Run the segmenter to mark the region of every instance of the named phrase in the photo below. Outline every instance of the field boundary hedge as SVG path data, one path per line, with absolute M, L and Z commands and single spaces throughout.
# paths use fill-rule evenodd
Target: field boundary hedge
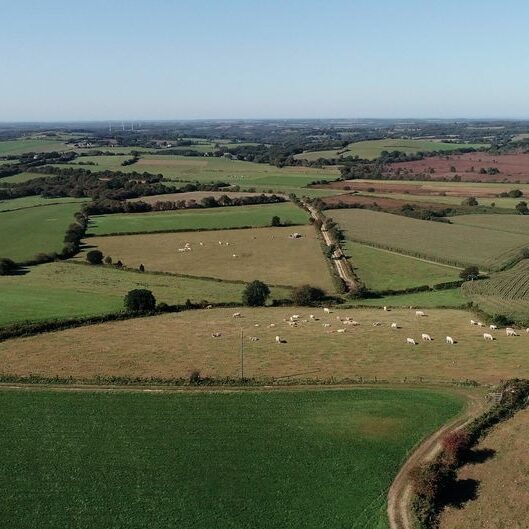
M 457 481 L 457 470 L 471 462 L 472 450 L 482 438 L 486 435 L 497 425 L 513 417 L 516 413 L 529 405 L 529 380 L 519 379 L 512 379 L 503 383 L 495 394 L 500 395 L 499 401 L 478 417 L 462 428 L 446 435 L 443 440 L 441 453 L 431 462 L 420 465 L 411 471 L 413 495 L 411 508 L 420 529 L 437 529 L 439 525 L 439 516 L 448 501 L 449 495 Z

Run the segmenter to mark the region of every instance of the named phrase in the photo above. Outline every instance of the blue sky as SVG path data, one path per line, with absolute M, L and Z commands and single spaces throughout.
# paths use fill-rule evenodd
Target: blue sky
M 21 120 L 55 120 L 328 117 L 529 117 L 529 40 L 526 35 L 529 21 L 529 2 L 518 0 L 491 1 L 487 0 L 245 0 L 92 0 L 83 3 L 70 0 L 0 0 L 0 72 L 0 121 Z

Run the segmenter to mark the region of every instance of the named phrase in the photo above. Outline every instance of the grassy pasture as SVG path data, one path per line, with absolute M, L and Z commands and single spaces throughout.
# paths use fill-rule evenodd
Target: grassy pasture
M 137 233 L 142 232 L 200 230 L 244 227 L 249 226 L 269 226 L 273 216 L 278 215 L 283 222 L 288 221 L 293 224 L 306 224 L 308 220 L 308 215 L 305 211 L 289 202 L 284 203 L 244 206 L 233 206 L 203 209 L 182 210 L 136 214 L 120 214 L 100 215 L 91 217 L 88 233 L 94 235 L 101 235 L 113 233 Z
M 449 507 L 442 513 L 440 525 L 441 529 L 455 529 L 511 528 L 524 527 L 527 523 L 527 506 L 529 502 L 529 490 L 520 484 L 525 483 L 529 474 L 529 460 L 527 454 L 527 432 L 529 428 L 529 408 L 519 412 L 507 421 L 495 427 L 493 431 L 482 440 L 477 447 L 478 451 L 493 451 L 494 456 L 479 464 L 469 464 L 459 471 L 458 480 L 476 480 L 479 484 L 479 492 L 477 498 L 468 502 L 461 508 Z
M 63 151 L 72 150 L 73 146 L 68 146 L 63 142 L 55 139 L 37 138 L 21 138 L 23 139 L 0 141 L 0 156 L 17 155 L 32 152 L 42 152 Z
M 120 165 L 122 162 L 131 158 L 131 154 L 126 154 L 120 155 L 118 154 L 113 156 L 102 155 L 100 156 L 85 156 L 77 158 L 73 163 L 66 164 L 55 164 L 56 167 L 70 167 L 70 166 L 82 168 L 95 172 L 103 171 L 107 170 L 129 172 L 136 170 L 136 164 L 125 166 Z M 96 165 L 87 164 L 87 162 L 94 162 Z
M 515 320 L 529 321 L 529 262 L 524 260 L 511 269 L 492 275 L 490 279 L 465 283 L 462 288 L 464 295 L 474 302 L 478 307 L 490 314 L 503 314 Z
M 416 286 L 429 285 L 456 280 L 458 279 L 458 270 L 447 266 L 427 262 L 407 256 L 368 246 L 348 241 L 346 245 L 346 253 L 356 273 L 364 284 L 371 290 L 397 290 L 409 288 Z
M 24 172 L 12 176 L 6 177 L 0 179 L 0 183 L 19 183 L 28 181 L 32 180 L 36 178 L 45 177 L 54 177 L 54 175 L 47 175 L 38 173 Z
M 99 266 L 83 266 L 68 262 L 56 262 L 29 268 L 28 273 L 20 276 L 0 276 L 0 326 L 25 321 L 32 321 L 100 315 L 113 312 L 118 312 L 123 309 L 123 298 L 128 291 L 137 288 L 145 288 L 152 290 L 158 302 L 165 302 L 169 304 L 180 304 L 189 299 L 195 302 L 206 300 L 213 303 L 226 302 L 240 302 L 244 285 L 198 279 L 150 274 L 148 270 L 143 274 Z M 273 287 L 271 297 L 281 299 L 289 296 L 288 290 Z
M 182 200 L 189 201 L 195 200 L 198 204 L 203 198 L 210 197 L 219 198 L 226 195 L 233 198 L 259 196 L 262 194 L 260 193 L 234 192 L 224 191 L 193 191 L 195 192 L 175 193 L 157 195 L 145 196 L 139 198 L 129 199 L 130 202 L 135 202 L 139 201 L 151 204 L 162 201 L 178 201 Z
M 420 220 L 369 210 L 351 209 L 349 210 L 329 210 L 326 214 L 336 220 L 344 230 L 347 238 L 355 242 L 365 243 L 448 264 L 454 264 L 458 266 L 475 264 L 486 270 L 495 270 L 519 253 L 520 249 L 529 245 L 529 234 L 513 233 L 506 237 L 504 232 L 481 227 L 469 226 L 462 224 L 450 224 Z M 510 219 L 510 216 L 494 216 L 494 219 Z
M 353 307 L 357 306 L 362 307 L 377 307 L 381 308 L 385 306 L 390 307 L 410 307 L 408 306 L 427 308 L 460 308 L 467 304 L 469 300 L 462 295 L 460 288 L 402 294 L 387 296 L 383 296 L 379 298 L 370 298 L 354 300 L 348 302 L 346 306 Z
M 335 158 L 351 156 L 359 156 L 360 158 L 372 160 L 378 158 L 383 151 L 398 151 L 408 154 L 414 154 L 421 151 L 425 152 L 430 151 L 440 151 L 447 152 L 466 147 L 480 148 L 487 145 L 473 144 L 445 143 L 440 141 L 432 140 L 410 139 L 398 139 L 389 138 L 380 140 L 369 140 L 349 144 L 346 148 L 337 150 L 326 150 L 322 151 L 308 152 L 296 155 L 298 159 L 316 160 L 320 158 Z
M 80 203 L 70 202 L 68 203 L 56 204 L 47 206 L 29 207 L 17 210 L 0 212 L 0 239 L 1 243 L 0 252 L 1 257 L 8 257 L 16 261 L 27 261 L 39 253 L 60 252 L 64 245 L 63 240 L 67 228 L 74 220 L 74 214 L 81 209 Z
M 232 318 L 233 309 L 213 309 L 108 323 L 4 341 L 0 345 L 0 361 L 3 373 L 22 375 L 67 376 L 89 380 L 97 376 L 112 376 L 173 378 L 184 377 L 193 369 L 199 369 L 203 375 L 221 378 L 240 376 L 241 328 L 244 332 L 244 376 L 261 379 L 343 381 L 357 378 L 385 380 L 392 382 L 409 381 L 446 382 L 471 378 L 481 383 L 496 383 L 501 379 L 529 376 L 529 336 L 524 333 L 517 337 L 507 337 L 503 330 L 495 331 L 496 340 L 488 343 L 483 340 L 481 328 L 469 325 L 471 314 L 458 310 L 426 310 L 427 317 L 417 318 L 414 310 L 402 308 L 386 312 L 380 309 L 340 309 L 326 316 L 322 309 L 290 308 L 241 309 L 242 318 Z M 291 328 L 284 320 L 297 313 L 306 318 L 312 312 L 320 319 Z M 361 324 L 355 327 L 343 325 L 335 316 L 350 316 Z M 421 333 L 431 333 L 433 342 L 421 342 Z M 453 346 L 445 344 L 447 334 L 458 342 Z M 415 338 L 419 345 L 411 346 L 405 342 L 407 337 Z M 275 344 L 275 336 L 280 336 L 287 343 Z M 391 322 L 398 322 L 400 329 L 390 329 Z M 348 327 L 345 333 L 336 333 L 336 329 Z M 220 338 L 211 337 L 216 332 L 222 333 Z M 382 323 L 377 328 L 371 324 L 377 321 Z M 259 341 L 249 340 L 254 335 Z
M 197 276 L 248 281 L 259 279 L 271 284 L 288 285 L 312 284 L 332 293 L 333 286 L 328 267 L 321 250 L 320 242 L 312 225 L 293 228 L 268 228 L 156 234 L 101 237 L 86 239 L 90 246 L 96 246 L 106 255 L 111 255 L 114 261 L 121 260 L 126 266 L 137 267 L 141 262 L 150 270 L 187 274 Z M 301 233 L 303 237 L 299 239 L 290 239 L 289 235 L 294 231 Z M 189 242 L 192 250 L 188 252 L 179 252 L 178 249 L 183 247 Z
M 46 198 L 39 196 L 28 196 L 19 198 L 7 200 L 0 200 L 0 212 L 4 212 L 17 210 L 39 206 L 47 206 L 56 204 L 81 203 L 87 200 L 82 198 L 77 199 L 69 197 L 50 198 Z
M 343 391 L 261 392 L 172 394 L 27 391 L 0 391 L 0 441 L 2 448 L 0 491 L 3 499 L 0 524 L 11 529 L 57 529 L 94 527 L 172 529 L 183 528 L 210 529 L 222 522 L 222 527 L 266 529 L 340 527 L 379 529 L 388 527 L 385 509 L 386 491 L 407 453 L 417 442 L 461 411 L 463 398 L 446 392 L 422 390 L 360 389 Z

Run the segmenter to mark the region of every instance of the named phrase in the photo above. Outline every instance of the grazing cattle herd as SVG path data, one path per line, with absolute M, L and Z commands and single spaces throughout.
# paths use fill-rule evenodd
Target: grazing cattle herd
M 301 314 L 293 314 L 283 319 L 283 323 L 292 328 L 296 328 L 304 324 L 309 324 L 320 321 L 318 317 L 311 313 L 305 320 Z M 341 316 L 337 315 L 336 320 L 340 325 L 347 326 L 359 326 L 360 322 L 356 321 L 350 316 Z M 348 331 L 346 327 L 341 327 L 336 329 L 332 329 L 332 323 L 325 321 L 320 324 L 329 333 L 344 334 Z M 429 332 L 421 332 L 421 342 L 430 342 L 434 341 L 434 337 Z M 508 337 L 515 337 L 519 335 L 513 327 L 506 327 L 505 332 Z M 444 342 L 448 345 L 456 345 L 457 341 L 453 336 L 445 335 Z M 482 338 L 486 341 L 494 342 L 496 339 L 491 332 L 484 332 Z M 415 318 L 419 319 L 428 318 L 424 310 L 415 310 Z M 406 344 L 413 345 L 418 345 L 419 341 L 409 335 L 406 339 Z M 471 318 L 470 323 L 471 326 L 485 327 L 486 325 Z M 390 329 L 395 330 L 404 328 L 396 322 L 391 322 L 389 325 Z M 287 341 L 279 336 L 275 336 L 275 343 L 280 344 L 288 343 Z M 323 315 L 328 316 L 333 312 L 330 307 L 323 307 Z M 377 328 L 386 325 L 380 321 L 375 321 L 370 324 Z M 242 312 L 236 312 L 232 314 L 232 318 L 244 318 Z M 487 325 L 491 331 L 496 331 L 500 328 L 494 324 Z M 213 332 L 212 337 L 217 338 L 222 336 L 222 332 Z M 256 342 L 260 338 L 256 336 L 250 336 L 248 340 Z M 281 324 L 277 323 L 269 323 L 268 327 L 273 328 Z M 382 309 L 386 312 L 391 311 L 385 305 Z M 527 328 L 525 333 L 529 334 L 529 328 Z M 410 312 L 414 307 L 409 307 Z M 259 328 L 259 323 L 254 325 Z M 419 323 L 416 321 L 415 326 Z

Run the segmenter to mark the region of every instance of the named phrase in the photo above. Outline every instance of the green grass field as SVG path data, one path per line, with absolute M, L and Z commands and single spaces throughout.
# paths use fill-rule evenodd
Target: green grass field
M 286 227 L 171 233 L 145 234 L 87 238 L 86 242 L 91 247 L 97 246 L 105 255 L 110 255 L 115 262 L 119 259 L 128 266 L 137 267 L 142 263 L 150 270 L 178 273 L 194 276 L 250 281 L 258 279 L 270 284 L 296 286 L 307 283 L 322 288 L 331 294 L 335 289 L 329 271 L 329 265 L 323 255 L 320 241 L 313 226 L 298 226 L 294 228 Z M 295 231 L 304 236 L 293 240 L 288 236 Z M 190 245 L 191 251 L 179 252 L 186 244 Z
M 27 172 L 23 172 L 12 176 L 6 177 L 0 179 L 0 183 L 19 183 L 28 181 L 32 180 L 36 178 L 45 177 L 52 177 L 55 175 L 48 175 L 44 174 Z
M 480 229 L 503 233 L 504 238 L 511 239 L 511 235 L 504 235 L 507 234 L 517 235 L 519 234 L 529 236 L 529 216 L 517 215 L 462 215 L 450 219 L 455 224 L 461 226 L 468 226 Z
M 378 298 L 374 298 L 360 299 L 348 302 L 347 306 L 354 307 L 358 306 L 375 307 L 407 307 L 411 306 L 421 308 L 435 308 L 442 307 L 459 308 L 467 304 L 469 300 L 463 296 L 460 288 L 449 289 L 436 291 L 431 291 L 385 296 Z
M 29 208 L 36 206 L 48 206 L 56 204 L 70 204 L 72 203 L 79 204 L 89 199 L 78 199 L 70 197 L 46 198 L 39 196 L 29 196 L 15 199 L 5 200 L 0 200 L 0 212 L 12 211 Z
M 72 150 L 73 146 L 68 146 L 63 142 L 55 139 L 43 138 L 23 138 L 23 139 L 0 141 L 0 156 L 15 155 L 32 152 L 42 152 L 63 151 Z
M 273 216 L 279 216 L 283 222 L 289 222 L 293 224 L 306 224 L 308 220 L 308 215 L 305 211 L 291 203 L 288 203 L 213 208 L 200 210 L 184 210 L 138 214 L 117 214 L 93 216 L 90 223 L 88 234 L 101 235 L 113 233 L 144 233 L 160 231 L 168 231 L 205 230 L 233 228 L 251 226 L 269 226 Z
M 344 230 L 347 238 L 352 241 L 370 244 L 399 252 L 458 266 L 475 265 L 488 270 L 496 269 L 519 253 L 520 249 L 529 245 L 529 234 L 511 233 L 507 237 L 504 232 L 482 227 L 468 226 L 461 223 L 455 224 L 419 220 L 391 214 L 359 209 L 327 210 L 327 215 L 335 219 Z M 494 219 L 514 219 L 517 217 L 505 216 L 493 216 Z M 472 219 L 480 217 L 472 215 Z
M 319 158 L 337 158 L 341 156 L 345 157 L 350 156 L 359 156 L 360 158 L 372 160 L 379 157 L 382 151 L 398 151 L 408 154 L 414 154 L 418 152 L 437 151 L 449 152 L 463 147 L 467 148 L 471 147 L 476 148 L 486 147 L 488 145 L 474 144 L 444 143 L 440 141 L 431 140 L 397 139 L 388 138 L 381 140 L 371 140 L 352 143 L 343 149 L 306 152 L 295 156 L 300 159 L 315 160 Z
M 386 290 L 398 290 L 425 285 L 433 285 L 438 283 L 452 281 L 458 279 L 458 270 L 447 266 L 429 263 L 411 257 L 348 241 L 345 247 L 347 255 L 356 273 L 369 290 L 379 291 Z
M 34 321 L 99 315 L 123 310 L 123 299 L 127 291 L 138 288 L 146 288 L 152 291 L 158 302 L 165 302 L 169 304 L 181 304 L 190 299 L 195 302 L 206 300 L 212 303 L 227 302 L 240 302 L 244 285 L 206 280 L 150 274 L 148 270 L 143 274 L 100 266 L 84 266 L 69 262 L 56 262 L 29 268 L 28 274 L 18 276 L 0 276 L 0 326 L 25 321 Z M 281 299 L 289 296 L 288 289 L 272 288 L 271 298 Z
M 511 269 L 494 274 L 489 279 L 464 283 L 462 288 L 463 294 L 476 305 L 487 313 L 504 315 L 516 321 L 529 323 L 529 262 L 525 259 Z
M 29 260 L 39 253 L 48 253 L 61 251 L 64 245 L 63 241 L 65 233 L 68 227 L 74 220 L 74 214 L 81 209 L 80 203 L 70 203 L 33 207 L 11 211 L 0 212 L 0 239 L 1 243 L 0 252 L 0 257 L 8 257 L 18 262 Z
M 419 390 L 361 389 L 344 391 L 261 392 L 182 394 L 104 393 L 66 393 L 47 391 L 0 391 L 0 406 L 2 458 L 0 464 L 1 526 L 12 529 L 53 529 L 107 527 L 126 529 L 234 528 L 263 529 L 342 527 L 362 529 L 386 529 L 386 491 L 411 447 L 463 409 L 463 399 L 447 392 Z

